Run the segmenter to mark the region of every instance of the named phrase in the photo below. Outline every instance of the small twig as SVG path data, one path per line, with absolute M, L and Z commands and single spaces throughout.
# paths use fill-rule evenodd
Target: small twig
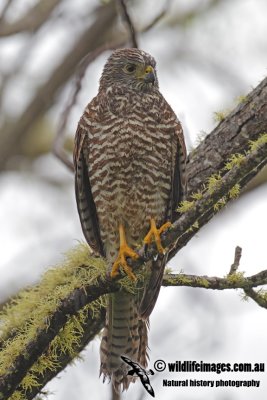
M 142 29 L 142 32 L 146 32 L 156 25 L 166 14 L 168 12 L 170 5 L 170 4 L 172 0 L 167 0 L 163 9 L 146 27 Z
M 136 35 L 136 31 L 134 27 L 134 25 L 129 14 L 125 1 L 126 0 L 117 0 L 119 7 L 120 8 L 122 12 L 122 16 L 126 24 L 131 40 L 131 44 L 133 48 L 138 48 L 138 45 Z
M 245 294 L 257 303 L 260 307 L 267 308 L 267 297 L 263 295 L 262 296 L 260 289 L 258 292 L 251 286 L 247 287 L 244 287 L 243 290 Z M 242 254 L 242 248 L 238 246 L 235 249 L 235 253 L 234 262 L 231 266 L 228 276 L 230 276 L 237 272 L 238 266 L 239 268 L 240 261 Z M 254 276 L 250 278 L 254 278 L 253 279 L 255 283 L 258 279 L 255 274 Z M 260 277 L 262 277 L 264 273 L 264 271 L 260 272 Z M 260 281 L 262 285 L 266 283 L 264 279 L 263 281 Z
M 113 1 L 109 3 L 97 6 L 94 10 L 94 17 L 91 23 L 83 31 L 58 65 L 54 68 L 49 77 L 42 85 L 37 87 L 33 97 L 25 109 L 15 121 L 4 120 L 5 129 L 1 131 L 0 162 L 0 168 L 4 169 L 9 159 L 12 155 L 23 153 L 23 141 L 26 134 L 38 118 L 42 117 L 47 110 L 50 109 L 56 100 L 56 95 L 59 91 L 73 75 L 76 67 L 79 63 L 89 52 L 94 50 L 106 41 L 107 35 L 112 35 L 111 27 L 115 20 L 117 15 Z M 122 37 L 117 40 L 121 41 Z
M 239 266 L 241 257 L 242 255 L 242 248 L 238 246 L 236 246 L 235 251 L 234 262 L 231 266 L 230 271 L 228 275 L 229 276 L 235 273 L 236 273 L 237 270 Z
M 54 141 L 52 150 L 55 156 L 72 172 L 74 171 L 74 168 L 73 163 L 69 157 L 69 154 L 65 151 L 64 146 L 64 141 L 65 131 L 61 130 L 63 131 L 58 130 L 56 137 Z

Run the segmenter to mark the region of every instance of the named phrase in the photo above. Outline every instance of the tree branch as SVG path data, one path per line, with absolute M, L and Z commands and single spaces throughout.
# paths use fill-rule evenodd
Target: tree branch
M 96 17 L 94 22 L 84 32 L 67 54 L 58 66 L 54 70 L 49 78 L 37 91 L 33 99 L 25 110 L 15 124 L 8 125 L 2 129 L 1 134 L 0 159 L 0 169 L 4 168 L 7 161 L 11 155 L 15 154 L 26 133 L 35 121 L 46 111 L 52 106 L 57 93 L 62 86 L 72 75 L 80 61 L 91 51 L 93 51 L 106 42 L 106 34 L 109 33 L 117 15 L 113 1 L 108 4 L 100 6 L 95 11 Z
M 249 284 L 248 286 L 246 285 L 243 287 L 245 295 L 255 301 L 259 306 L 263 308 L 267 308 L 267 294 L 266 290 L 264 290 L 260 289 L 258 292 L 253 289 L 253 285 Z M 237 277 L 238 276 L 236 273 L 239 266 L 240 261 L 242 253 L 242 250 L 238 245 L 235 250 L 235 257 L 234 262 L 231 267 L 228 277 L 232 276 L 235 273 Z M 267 271 L 263 271 L 253 276 L 253 280 L 252 281 L 260 283 L 260 285 L 266 284 L 266 273 Z M 259 285 L 255 285 L 255 286 L 259 286 Z
M 46 369 L 44 373 L 35 373 L 34 377 L 36 382 L 35 386 L 28 387 L 26 391 L 24 386 L 20 384 L 17 388 L 15 392 L 21 392 L 27 400 L 31 400 L 41 391 L 44 386 L 67 366 L 73 360 L 73 356 L 78 355 L 87 345 L 99 332 L 104 326 L 106 310 L 103 306 L 99 313 L 95 315 L 90 311 L 89 311 L 86 319 L 84 324 L 82 324 L 82 334 L 78 342 L 73 346 L 72 353 L 67 352 L 58 354 L 57 363 L 54 369 Z M 49 351 L 45 352 L 45 356 L 49 358 Z
M 189 203 L 190 210 L 182 215 L 172 226 L 170 230 L 162 235 L 163 246 L 168 247 L 175 243 L 172 247 L 171 253 L 169 259 L 173 257 L 182 247 L 186 245 L 191 238 L 198 232 L 200 228 L 208 222 L 219 210 L 225 203 L 220 204 L 220 200 L 225 198 L 227 195 L 231 201 L 231 190 L 235 187 L 239 190 L 243 184 L 247 182 L 246 178 L 249 174 L 250 179 L 256 175 L 259 169 L 264 167 L 267 163 L 267 134 L 264 134 L 264 143 L 254 150 L 248 153 L 244 157 L 239 165 L 233 165 L 229 171 L 226 174 L 215 179 L 215 187 L 208 185 L 207 189 L 199 200 Z
M 261 289 L 257 292 L 251 288 L 247 288 L 245 289 L 244 290 L 245 294 L 253 300 L 261 307 L 266 309 L 267 307 L 267 298 L 266 291 L 262 291 Z
M 230 268 L 229 276 L 232 275 L 237 272 L 238 266 L 239 268 L 240 261 L 242 254 L 242 248 L 238 246 L 237 246 L 235 250 L 234 262 L 233 263 Z
M 135 48 L 138 48 L 138 44 L 137 41 L 135 28 L 127 8 L 125 0 L 117 0 L 118 6 L 121 11 L 122 17 L 127 27 L 131 41 L 131 46 Z
M 85 346 L 103 326 L 105 310 L 102 304 L 98 312 L 93 312 L 92 309 L 87 310 L 83 318 L 77 317 L 80 321 L 78 325 L 81 333 L 78 340 L 73 340 L 73 347 L 70 352 L 61 350 L 68 346 L 64 345 L 56 350 L 51 348 L 52 340 L 59 336 L 59 341 L 65 342 L 62 330 L 67 322 L 81 311 L 86 304 L 96 299 L 104 293 L 110 293 L 119 289 L 119 283 L 103 277 L 104 268 L 100 268 L 101 273 L 94 279 L 89 275 L 85 281 L 85 274 L 89 272 L 88 266 L 91 262 L 91 268 L 95 268 L 96 259 L 89 257 L 88 250 L 83 245 L 77 252 L 72 261 L 76 266 L 75 270 L 69 267 L 67 273 L 65 265 L 69 265 L 68 258 L 61 268 L 63 273 L 59 275 L 59 270 L 55 269 L 47 273 L 50 274 L 49 283 L 58 287 L 60 278 L 62 286 L 68 272 L 68 280 L 74 281 L 80 273 L 80 279 L 84 284 L 73 290 L 64 298 L 58 299 L 56 309 L 41 317 L 46 321 L 43 327 L 36 325 L 36 335 L 24 346 L 20 349 L 19 356 L 14 359 L 10 360 L 10 365 L 2 365 L 2 369 L 6 372 L 0 376 L 0 391 L 2 399 L 9 398 L 15 390 L 24 393 L 27 399 L 32 399 L 50 379 L 59 373 L 76 354 L 82 350 Z M 249 292 L 253 288 L 267 283 L 267 269 L 246 278 L 242 273 L 235 273 L 224 278 L 192 275 L 186 274 L 165 274 L 163 280 L 163 286 L 176 286 L 193 287 L 216 290 L 235 289 L 239 288 Z M 44 364 L 54 364 L 54 367 L 41 370 L 32 367 L 39 356 L 45 357 Z M 7 346 L 5 350 L 12 354 L 12 342 L 15 347 L 16 338 L 21 343 L 19 336 L 22 331 L 22 326 L 18 326 L 16 336 Z M 29 374 L 34 378 L 35 385 L 26 388 L 22 378 Z M 87 265 L 77 265 L 78 260 L 87 257 Z M 32 327 L 26 318 L 23 324 L 31 331 Z M 47 278 L 45 274 L 43 281 L 47 289 Z M 19 298 L 16 303 L 20 308 L 22 299 Z M 48 291 L 53 296 L 53 285 Z M 33 288 L 29 290 L 33 293 L 39 288 Z M 27 299 L 31 300 L 31 293 L 28 292 Z M 54 358 L 57 352 L 57 357 L 51 361 L 52 353 Z M 6 359 L 0 354 L 2 362 Z M 43 310 L 36 310 L 42 315 Z M 252 299 L 257 300 L 256 294 Z M 45 300 L 50 301 L 49 296 Z
M 0 23 L 2 23 L 2 22 L 5 18 L 6 14 L 8 11 L 8 10 L 12 4 L 12 2 L 15 0 L 6 0 L 6 2 L 2 9 L 0 16 Z
M 211 133 L 205 137 L 198 147 L 191 152 L 189 156 L 187 172 L 188 178 L 188 188 L 189 194 L 200 189 L 203 182 L 207 180 L 209 176 L 222 169 L 226 160 L 233 154 L 246 151 L 249 146 L 249 140 L 256 140 L 260 134 L 267 132 L 267 78 L 265 78 L 255 89 L 251 91 L 237 107 L 219 123 Z
M 179 287 L 177 286 L 200 288 L 216 290 L 237 289 L 243 289 L 248 290 L 255 287 L 267 284 L 267 269 L 248 277 L 244 277 L 242 273 L 235 273 L 226 277 L 209 277 L 205 275 L 201 276 L 184 274 L 165 274 L 164 276 L 162 285 L 164 286 Z
M 164 7 L 162 11 L 157 15 L 154 18 L 146 27 L 143 31 L 144 32 L 146 32 L 156 25 L 167 13 L 169 9 L 170 5 L 170 4 L 172 0 L 166 0 L 165 6 Z
M 20 19 L 12 23 L 11 24 L 7 22 L 1 21 L 0 30 L 0 36 L 4 37 L 12 35 L 23 32 L 31 32 L 35 31 L 41 27 L 47 20 L 54 10 L 62 0 L 48 0 L 44 1 L 40 0 L 37 4 L 34 4 L 32 8 L 28 10 L 27 14 Z M 7 7 L 9 6 L 8 2 L 6 6 Z
M 118 287 L 114 281 L 104 280 L 99 276 L 95 281 L 95 282 L 73 290 L 68 296 L 60 300 L 59 303 L 54 312 L 47 316 L 48 320 L 43 326 L 42 328 L 36 326 L 36 333 L 34 339 L 31 338 L 26 344 L 23 350 L 13 360 L 12 364 L 6 372 L 0 376 L 0 392 L 2 400 L 12 395 L 29 370 L 37 360 L 46 350 L 53 339 L 58 335 L 60 330 L 66 323 L 70 317 L 77 314 L 79 310 L 83 308 L 87 304 L 95 300 L 102 295 L 111 292 L 118 290 Z

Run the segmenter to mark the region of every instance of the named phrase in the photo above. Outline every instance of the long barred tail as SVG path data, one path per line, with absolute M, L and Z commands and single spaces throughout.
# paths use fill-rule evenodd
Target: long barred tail
M 103 333 L 100 349 L 101 363 L 100 374 L 103 374 L 104 380 L 110 377 L 117 393 L 122 388 L 123 390 L 128 388 L 130 383 L 134 381 L 133 377 L 127 375 L 129 368 L 121 358 L 121 354 L 129 357 L 132 361 L 136 361 L 145 368 L 147 365 L 147 323 L 138 318 L 136 301 L 134 296 L 124 291 L 121 291 L 114 294 L 109 295 L 109 303 L 107 312 L 106 323 Z

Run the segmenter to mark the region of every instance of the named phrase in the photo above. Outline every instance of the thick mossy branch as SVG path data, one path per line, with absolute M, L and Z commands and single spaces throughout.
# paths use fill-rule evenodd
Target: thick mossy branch
M 60 372 L 71 362 L 77 358 L 80 358 L 79 354 L 92 339 L 97 335 L 104 325 L 106 308 L 102 306 L 97 312 L 96 308 L 92 313 L 91 304 L 82 309 L 83 318 L 80 318 L 80 313 L 75 317 L 70 318 L 65 327 L 62 328 L 58 336 L 52 341 L 47 350 L 37 361 L 28 372 L 16 390 L 10 398 L 12 400 L 22 400 L 26 399 L 31 400 L 37 395 L 44 386 L 49 381 Z
M 87 244 L 81 244 L 68 253 L 65 260 L 61 266 L 56 266 L 45 273 L 40 283 L 19 293 L 4 309 L 0 316 L 1 323 L 0 350 L 0 399 L 29 399 L 34 397 L 47 381 L 61 370 L 70 361 L 75 358 L 78 354 L 101 328 L 104 321 L 105 299 L 102 295 L 113 292 L 122 287 L 129 291 L 135 291 L 135 286 L 127 276 L 116 282 L 106 277 L 106 264 L 102 258 L 93 256 Z M 137 272 L 137 278 L 142 284 L 143 278 L 143 272 Z
M 105 278 L 106 272 L 105 262 L 100 258 L 92 257 L 88 245 L 80 245 L 68 254 L 64 264 L 51 269 L 44 276 L 40 284 L 21 292 L 3 311 L 0 316 L 1 321 L 0 382 L 0 399 L 10 398 L 18 384 L 26 392 L 37 384 L 33 377 L 37 374 L 43 375 L 45 368 L 55 370 L 59 367 L 57 357 L 65 353 L 71 360 L 81 349 L 80 344 L 84 334 L 83 325 L 87 325 L 89 320 L 99 319 L 105 307 L 104 299 L 99 299 L 99 288 L 103 294 L 110 290 L 118 290 L 114 282 L 107 286 Z M 96 333 L 88 331 L 89 337 Z M 38 359 L 38 364 L 34 365 Z
M 13 394 L 9 395 L 7 390 L 1 392 L 2 399 L 20 400 L 33 398 L 47 382 L 65 367 L 71 360 L 75 359 L 83 348 L 97 333 L 103 325 L 105 310 L 105 302 L 101 294 L 118 290 L 118 284 L 112 283 L 106 278 L 102 260 L 91 255 L 87 245 L 78 245 L 68 256 L 62 266 L 57 266 L 46 273 L 39 285 L 27 290 L 27 298 L 24 291 L 5 309 L 1 316 L 3 322 L 2 340 L 2 348 L 0 352 L 1 364 L 1 384 L 8 388 L 12 386 L 14 377 L 18 379 L 17 372 L 17 367 L 23 367 L 24 376 L 19 375 L 20 381 Z M 249 277 L 245 277 L 243 273 L 233 273 L 224 278 L 181 274 L 165 274 L 163 281 L 163 286 L 177 286 L 194 287 L 217 290 L 242 288 L 247 292 L 258 286 L 267 284 L 267 269 Z M 45 297 L 48 302 L 54 305 L 54 310 L 43 305 L 42 296 L 37 302 L 37 293 L 41 294 L 45 287 L 49 294 Z M 266 307 L 263 296 L 253 291 L 253 300 L 261 299 L 260 305 Z M 36 306 L 31 309 L 38 317 L 27 315 L 26 311 L 31 303 Z M 129 283 L 122 283 L 125 278 L 119 282 L 125 287 L 129 287 Z M 58 297 L 59 292 L 64 293 L 64 297 Z M 37 357 L 32 363 L 33 356 Z M 14 317 L 20 315 L 19 320 Z M 53 298 L 58 302 L 49 300 Z M 43 320 L 43 326 L 39 323 Z
M 231 155 L 240 153 L 244 154 L 250 148 L 249 141 L 255 141 L 259 138 L 260 134 L 267 132 L 267 78 L 265 78 L 258 86 L 247 95 L 242 97 L 242 102 L 221 121 L 210 134 L 206 136 L 199 146 L 190 153 L 187 168 L 189 194 L 197 192 L 212 174 L 216 174 L 224 168 L 226 160 L 230 159 Z
M 164 246 L 172 248 L 168 259 L 173 257 L 194 235 L 201 227 L 205 224 L 230 200 L 238 196 L 239 190 L 247 183 L 246 179 L 248 175 L 250 179 L 258 173 L 258 170 L 267 164 L 267 135 L 266 133 L 259 136 L 254 142 L 254 147 L 244 155 L 241 162 L 233 165 L 232 169 L 221 176 L 220 172 L 213 176 L 212 185 L 210 184 L 211 180 L 210 178 L 200 197 L 198 191 L 198 200 L 192 200 L 191 205 L 186 204 L 187 211 L 172 225 L 171 229 L 162 235 L 162 241 Z M 217 207 L 219 202 L 221 207 Z M 180 207 L 180 212 L 183 211 Z
M 11 371 L 12 377 L 16 376 L 16 366 L 29 367 L 24 370 L 25 374 L 14 392 L 9 398 L 15 400 L 32 399 L 44 385 L 71 361 L 76 358 L 85 345 L 96 335 L 103 325 L 105 311 L 105 303 L 100 295 L 104 292 L 111 292 L 118 289 L 118 284 L 110 283 L 105 277 L 102 260 L 89 254 L 89 249 L 87 245 L 80 245 L 71 251 L 62 266 L 52 269 L 46 273 L 39 285 L 27 290 L 27 298 L 23 290 L 19 295 L 5 310 L 1 316 L 3 322 L 3 337 L 2 348 L 0 352 L 1 364 L 1 383 L 3 384 L 10 380 L 6 371 Z M 217 290 L 234 289 L 241 288 L 262 307 L 267 307 L 266 297 L 252 290 L 256 287 L 267 284 L 267 270 L 266 270 L 246 278 L 242 272 L 232 273 L 225 277 L 213 277 L 182 274 L 165 274 L 163 281 L 163 286 L 177 286 L 194 287 Z M 40 334 L 50 337 L 47 346 L 42 347 L 36 360 L 30 365 L 20 364 L 17 355 L 23 357 L 24 353 L 20 349 L 29 349 L 25 354 L 26 361 L 32 358 L 32 350 L 31 343 L 43 346 L 44 340 L 40 341 Z M 51 303 L 56 304 L 53 311 L 49 308 L 48 312 L 43 300 L 45 299 L 50 303 L 50 297 L 59 300 Z M 55 324 L 55 316 L 60 312 L 64 312 L 67 317 L 65 323 L 61 317 Z M 38 317 L 26 313 L 27 306 L 36 303 L 32 310 Z M 37 293 L 41 294 L 45 287 L 49 295 L 38 299 Z M 61 310 L 62 303 L 68 304 L 73 303 L 71 307 Z M 2 399 L 6 399 L 9 395 L 7 391 L 1 391 Z M 100 282 L 107 289 L 103 290 L 100 283 L 98 294 L 96 288 Z M 65 297 L 58 299 L 58 292 L 64 293 Z M 44 321 L 44 329 L 40 329 L 40 319 Z M 82 285 L 81 289 L 75 288 L 76 284 Z M 91 300 L 91 302 L 83 307 L 83 304 Z M 53 293 L 54 288 L 61 289 Z M 15 315 L 21 316 L 17 321 Z M 123 287 L 129 287 L 127 282 Z M 54 336 L 51 340 L 51 330 Z M 92 293 L 86 298 L 88 292 Z M 8 332 L 12 333 L 8 338 Z

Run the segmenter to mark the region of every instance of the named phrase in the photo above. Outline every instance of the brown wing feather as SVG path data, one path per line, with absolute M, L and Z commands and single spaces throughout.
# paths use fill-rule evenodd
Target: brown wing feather
M 81 224 L 84 235 L 88 243 L 93 250 L 104 256 L 104 251 L 101 239 L 97 212 L 95 204 L 93 199 L 88 171 L 87 157 L 86 156 L 90 150 L 88 140 L 88 132 L 78 124 L 75 138 L 74 157 L 75 179 L 75 185 L 76 201 Z
M 178 218 L 179 214 L 177 211 L 178 204 L 182 201 L 185 195 L 186 191 L 186 175 L 185 171 L 186 161 L 186 149 L 185 145 L 183 132 L 182 127 L 179 121 L 177 119 L 177 123 L 175 127 L 175 137 L 174 168 L 172 172 L 173 176 L 172 183 L 172 189 L 169 206 L 168 207 L 171 213 L 170 218 L 172 223 Z
M 173 146 L 174 152 L 173 157 L 174 163 L 172 172 L 172 188 L 170 198 L 166 210 L 166 216 L 173 222 L 177 219 L 178 215 L 177 209 L 179 201 L 181 201 L 186 190 L 185 168 L 186 156 L 186 151 L 181 123 L 178 120 L 175 129 L 175 138 Z M 168 252 L 164 256 L 160 256 L 156 261 L 152 261 L 151 274 L 138 310 L 139 314 L 142 319 L 147 319 L 153 310 L 157 300 L 160 290 L 165 267 L 168 259 Z

